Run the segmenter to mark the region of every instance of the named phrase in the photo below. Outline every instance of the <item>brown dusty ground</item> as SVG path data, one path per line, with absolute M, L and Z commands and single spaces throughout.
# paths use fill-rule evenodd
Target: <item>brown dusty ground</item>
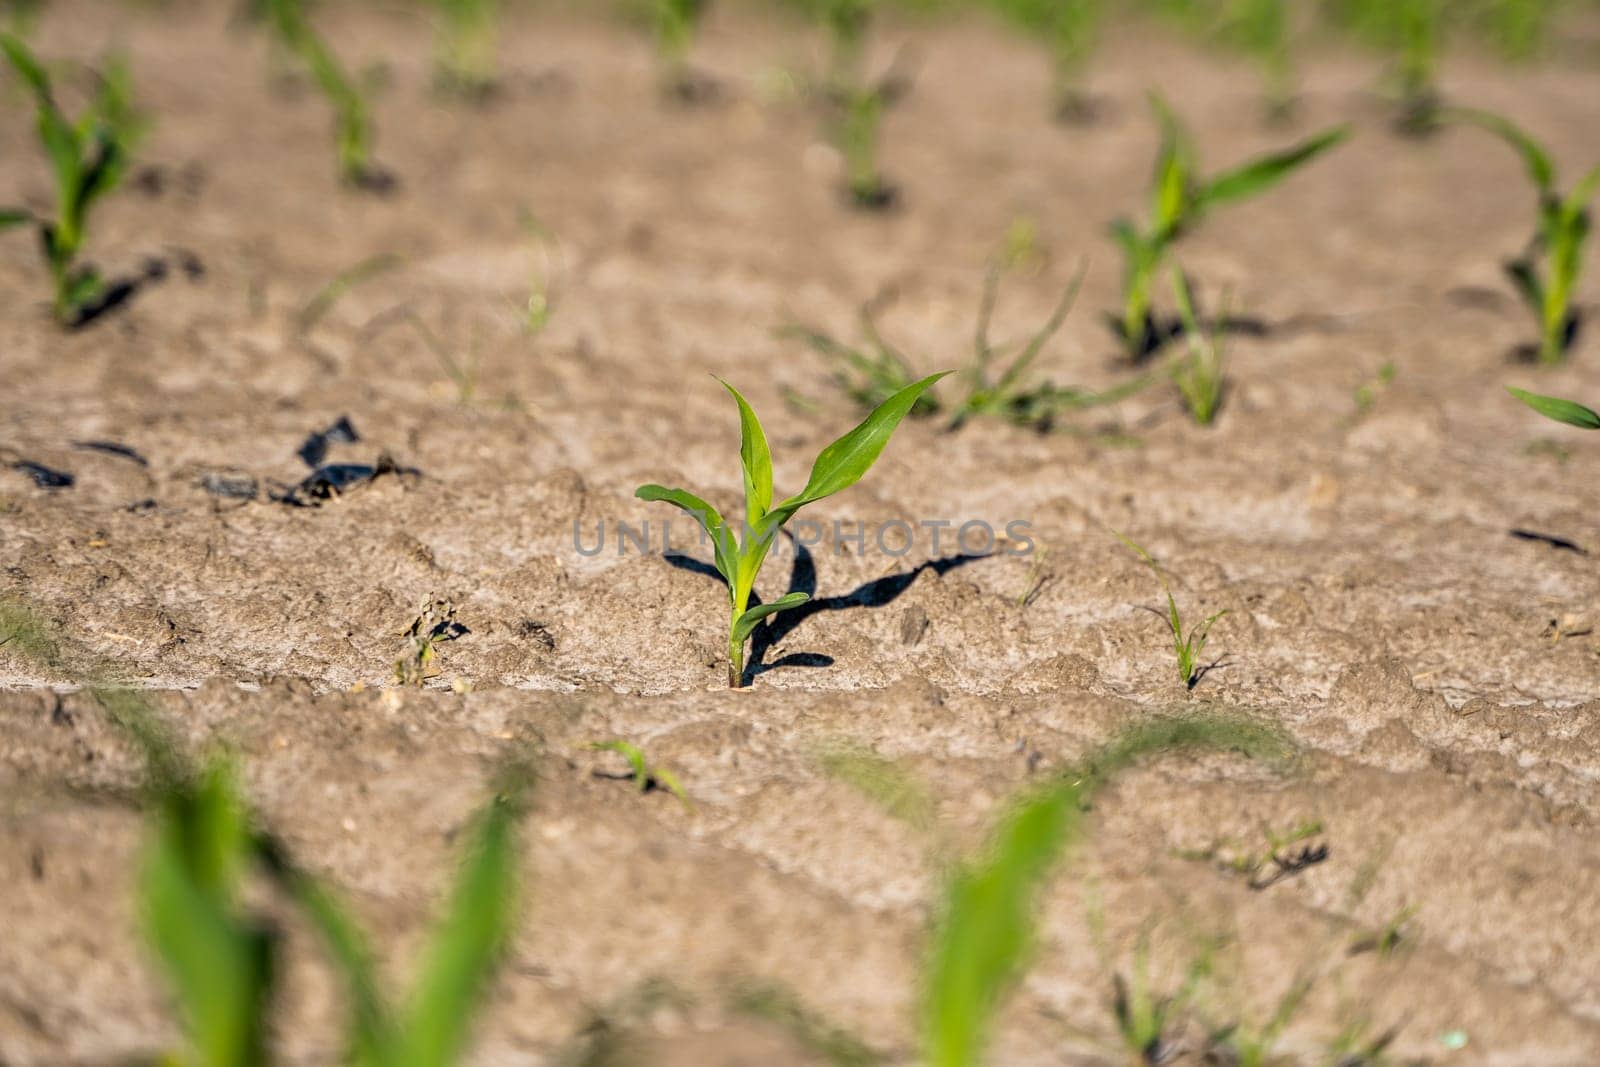
M 1098 80 L 1113 113 L 1090 130 L 1051 127 L 1038 54 L 982 24 L 897 28 L 917 84 L 886 122 L 885 168 L 905 186 L 905 211 L 877 218 L 842 211 L 813 115 L 773 91 L 776 69 L 815 62 L 803 35 L 724 17 L 701 50 L 727 92 L 719 107 L 681 110 L 656 101 L 647 46 L 610 24 L 545 16 L 507 27 L 508 93 L 481 112 L 439 105 L 428 96 L 429 35 L 410 15 L 340 11 L 334 37 L 390 64 L 379 151 L 403 183 L 388 200 L 337 189 L 318 100 L 270 93 L 260 44 L 195 6 L 163 18 L 85 2 L 57 5 L 40 38 L 45 53 L 90 58 L 121 41 L 156 124 L 143 157 L 164 179 L 133 183 L 95 217 L 93 253 L 115 273 L 192 251 L 204 274 L 176 271 L 88 329 L 66 335 L 49 324 L 32 242 L 0 239 L 0 447 L 77 479 L 61 490 L 0 469 L 0 592 L 26 597 L 78 645 L 147 687 L 195 745 L 221 740 L 240 753 L 253 799 L 303 860 L 351 893 L 401 979 L 449 869 L 450 843 L 508 745 L 534 739 L 548 753 L 527 833 L 528 913 L 475 1045 L 478 1063 L 571 1062 L 607 1019 L 622 1058 L 685 1064 L 821 1062 L 791 1031 L 729 1006 L 742 983 L 768 982 L 896 1061 L 913 1061 L 917 961 L 939 870 L 936 847 L 821 767 L 830 749 L 855 744 L 904 763 L 938 798 L 943 839 L 973 843 L 1014 788 L 1076 759 L 1120 727 L 1180 707 L 1235 706 L 1282 726 L 1307 752 L 1292 776 L 1221 757 L 1163 759 L 1120 780 L 1096 807 L 1093 838 L 1050 890 L 1038 963 L 1006 1012 L 996 1064 L 1115 1063 L 1110 989 L 1147 935 L 1157 988 L 1170 990 L 1204 943 L 1225 944 L 1200 1003 L 1210 1018 L 1263 1017 L 1300 975 L 1317 982 L 1282 1043 L 1290 1062 L 1319 1063 L 1343 1027 L 1397 1028 L 1404 1062 L 1582 1065 L 1600 1061 L 1600 684 L 1592 556 L 1509 535 L 1523 528 L 1597 548 L 1593 442 L 1541 420 L 1505 397 L 1503 383 L 1600 399 L 1600 341 L 1583 336 L 1569 367 L 1549 374 L 1507 363 L 1528 328 L 1497 267 L 1524 239 L 1532 198 L 1510 153 L 1470 130 L 1408 144 L 1384 129 L 1369 61 L 1333 52 L 1312 61 L 1299 131 L 1354 118 L 1357 139 L 1258 202 L 1218 215 L 1181 248 L 1188 269 L 1276 330 L 1232 342 L 1233 391 L 1214 430 L 1190 426 L 1163 385 L 1047 437 L 982 421 L 953 436 L 908 424 L 863 485 L 808 512 L 821 521 L 1027 519 L 1047 553 L 1042 593 L 1022 608 L 1032 562 L 1002 555 L 937 569 L 925 534 L 905 557 L 816 549 L 816 594 L 831 600 L 787 631 L 746 693 L 723 690 L 721 588 L 657 555 L 575 552 L 572 525 L 667 518 L 630 495 L 640 481 L 679 483 L 737 511 L 736 417 L 708 370 L 738 382 L 768 423 L 782 492 L 850 416 L 812 356 L 773 328 L 794 318 L 849 333 L 858 303 L 892 286 L 884 328 L 929 371 L 965 358 L 985 259 L 1015 216 L 1033 217 L 1050 261 L 1004 289 L 997 330 L 1014 337 L 1041 319 L 1083 255 L 1091 261 L 1079 306 L 1041 364 L 1055 380 L 1105 386 L 1123 377 L 1097 315 L 1115 305 L 1118 267 L 1104 224 L 1141 203 L 1154 138 L 1139 93 L 1164 85 L 1220 165 L 1289 135 L 1262 129 L 1249 74 L 1222 59 L 1128 31 L 1110 47 Z M 0 1063 L 121 1063 L 172 1045 L 175 1025 L 137 935 L 129 888 L 140 837 L 132 751 L 67 678 L 0 648 Z M 1572 173 L 1594 161 L 1600 73 L 1573 65 L 1517 72 L 1462 55 L 1446 88 L 1530 124 Z M 306 475 L 299 443 L 343 415 L 361 436 L 331 458 L 415 467 L 315 509 L 209 495 L 207 477 L 289 485 Z M 1164 561 L 1188 616 L 1229 608 L 1210 646 L 1223 662 L 1188 696 L 1175 682 L 1152 575 L 1104 530 L 1124 529 Z M 333 1059 L 339 1008 L 309 934 L 296 928 L 281 1041 L 295 1063 Z M 418 603 L 450 597 L 468 634 L 442 648 L 443 674 L 424 691 L 386 688 Z M 1320 821 L 1327 859 L 1263 890 L 1195 851 L 1238 857 L 1305 821 Z M 49 202 L 25 107 L 10 95 L 0 127 L 2 198 Z M 620 769 L 584 746 L 628 738 L 682 777 L 695 808 L 595 775 Z M 461 351 L 481 340 L 479 398 L 460 404 L 405 310 Z M 404 259 L 302 331 L 298 310 L 337 273 L 380 253 Z M 515 313 L 538 263 L 550 269 L 558 305 L 547 333 L 528 339 Z M 517 229 L 522 204 L 557 232 L 562 252 L 548 263 Z M 1389 957 L 1350 948 L 1408 909 L 1400 951 Z M 1351 394 L 1390 360 L 1398 376 L 1363 416 Z M 784 404 L 791 389 L 823 402 L 822 415 Z M 148 462 L 77 447 L 117 441 Z M 762 587 L 780 593 L 790 566 L 779 558 Z

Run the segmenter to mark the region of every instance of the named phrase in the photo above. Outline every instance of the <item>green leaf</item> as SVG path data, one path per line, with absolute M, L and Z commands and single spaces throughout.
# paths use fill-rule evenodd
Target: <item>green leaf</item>
M 196 785 L 178 785 L 160 798 L 153 839 L 143 863 L 140 892 L 147 933 L 174 988 L 185 1019 L 187 1036 L 199 1063 L 224 1067 L 256 1067 L 267 1062 L 266 1032 L 267 1010 L 274 973 L 272 936 L 263 926 L 236 913 L 237 881 L 249 854 L 244 811 L 226 767 L 218 764 Z
M 1350 132 L 1350 126 L 1338 126 L 1285 151 L 1259 158 L 1221 175 L 1207 183 L 1196 198 L 1205 206 L 1246 198 L 1272 186 L 1302 165 L 1346 139 Z
M 1508 119 L 1492 113 L 1473 109 L 1450 109 L 1445 116 L 1476 125 L 1501 138 L 1522 157 L 1526 170 L 1542 195 L 1553 194 L 1556 178 L 1554 165 L 1546 152 L 1528 135 Z
M 0 208 L 0 231 L 31 223 L 34 221 L 33 216 L 24 209 L 12 209 Z
M 806 486 L 799 494 L 782 502 L 772 512 L 779 527 L 800 507 L 832 495 L 856 484 L 878 458 L 895 429 L 924 392 L 950 372 L 941 372 L 926 377 L 898 391 L 875 409 L 856 427 L 823 449 L 816 459 Z
M 1503 268 L 1524 301 L 1537 312 L 1542 309 L 1545 301 L 1544 287 L 1536 272 L 1533 262 L 1527 259 L 1519 259 L 1506 262 Z
M 808 594 L 801 592 L 792 592 L 772 602 L 757 605 L 748 609 L 734 622 L 732 630 L 732 640 L 742 643 L 753 631 L 755 627 L 763 618 L 804 604 L 810 599 Z
M 1513 387 L 1506 387 L 1509 393 L 1542 415 L 1553 420 L 1588 430 L 1600 429 L 1600 414 L 1582 405 L 1567 400 L 1536 394 Z
M 1600 190 L 1600 166 L 1596 166 L 1587 173 L 1574 188 L 1563 204 L 1563 212 L 1569 217 L 1577 217 L 1585 211 L 1589 203 Z
M 494 968 L 511 937 L 514 923 L 517 867 L 516 822 L 522 808 L 515 797 L 501 796 L 477 817 L 464 862 L 443 918 L 423 959 L 421 979 L 410 1006 L 402 1049 L 407 1067 L 446 1067 L 459 1059 L 475 1009 L 482 999 Z
M 759 420 L 745 398 L 727 381 L 717 378 L 737 403 L 741 423 L 741 447 L 740 452 L 746 499 L 746 525 L 752 529 L 764 518 L 772 503 L 773 485 L 772 461 L 768 444 Z
M 1015 804 L 993 835 L 985 856 L 958 868 L 948 888 L 945 905 L 934 934 L 923 1006 L 924 1056 L 931 1067 L 973 1067 L 982 1062 L 991 1018 L 1004 995 L 1021 975 L 1033 941 L 1033 909 L 1038 892 L 1064 849 L 1080 827 L 1080 789 L 1060 780 Z
M 694 516 L 712 541 L 715 565 L 719 573 L 728 581 L 731 591 L 737 572 L 738 549 L 732 534 L 715 508 L 696 496 L 682 489 L 671 489 L 653 484 L 645 484 L 636 489 L 635 496 L 646 501 L 660 501 L 672 504 Z
M 35 95 L 48 93 L 50 85 L 48 75 L 22 40 L 11 33 L 0 33 L 0 49 L 15 70 Z
M 647 788 L 650 775 L 644 754 L 638 747 L 622 740 L 611 740 L 613 741 L 591 743 L 588 747 L 592 750 L 613 752 L 622 756 L 629 765 L 633 776 L 641 792 Z

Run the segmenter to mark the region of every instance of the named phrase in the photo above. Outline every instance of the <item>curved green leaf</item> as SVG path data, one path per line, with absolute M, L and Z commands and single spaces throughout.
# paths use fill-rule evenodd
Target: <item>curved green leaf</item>
M 1285 151 L 1259 158 L 1222 174 L 1204 185 L 1196 197 L 1203 207 L 1248 197 L 1264 190 L 1280 181 L 1297 168 L 1346 139 L 1351 129 L 1347 124 L 1327 130 L 1319 135 Z
M 823 449 L 816 459 L 806 486 L 801 492 L 778 505 L 772 512 L 779 527 L 800 507 L 844 490 L 859 481 L 878 458 L 895 429 L 924 392 L 950 372 L 941 372 L 926 377 L 898 391 L 873 410 L 859 425 Z
M 802 605 L 811 599 L 808 594 L 801 592 L 792 592 L 772 602 L 757 605 L 748 609 L 735 620 L 732 630 L 732 640 L 742 642 L 749 637 L 758 623 L 765 617 Z
M 1587 173 L 1574 188 L 1563 204 L 1563 211 L 1569 217 L 1576 218 L 1585 211 L 1589 203 L 1600 190 L 1600 166 L 1596 166 Z
M 1445 114 L 1449 117 L 1478 126 L 1499 137 L 1521 156 L 1527 172 L 1542 194 L 1553 193 L 1556 180 L 1554 164 L 1541 146 L 1511 121 L 1497 114 L 1474 109 L 1451 109 Z
M 24 209 L 12 209 L 0 208 L 0 231 L 33 222 L 33 216 Z
M 658 501 L 670 503 L 695 517 L 712 541 L 715 565 L 719 573 L 728 581 L 731 590 L 736 577 L 738 551 L 732 534 L 715 508 L 696 496 L 682 489 L 672 489 L 654 484 L 638 486 L 635 492 L 637 498 L 648 501 Z
M 1588 430 L 1600 429 L 1600 414 L 1591 409 L 1572 401 L 1536 394 L 1513 387 L 1506 387 L 1509 393 L 1542 415 L 1553 420 Z
M 719 377 L 718 380 L 736 401 L 741 421 L 741 447 L 740 452 L 746 499 L 746 524 L 753 529 L 772 507 L 773 477 L 770 450 L 762 427 L 752 408 L 734 386 Z

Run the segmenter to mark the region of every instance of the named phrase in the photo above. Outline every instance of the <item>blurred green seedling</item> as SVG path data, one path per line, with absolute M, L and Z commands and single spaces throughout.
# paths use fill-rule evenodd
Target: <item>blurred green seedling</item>
M 1286 120 L 1292 113 L 1296 88 L 1296 76 L 1292 43 L 1294 4 L 1289 0 L 1225 0 L 1221 8 L 1219 34 L 1224 43 L 1251 57 L 1261 69 L 1268 120 L 1276 122 Z
M 1592 227 L 1589 205 L 1600 192 L 1600 164 L 1589 170 L 1565 196 L 1558 189 L 1555 165 L 1547 151 L 1521 129 L 1503 117 L 1483 111 L 1453 109 L 1445 113 L 1450 118 L 1479 126 L 1500 138 L 1519 154 L 1537 194 L 1537 214 L 1535 231 L 1522 254 L 1506 263 L 1505 270 L 1520 296 L 1537 317 L 1541 334 L 1537 351 L 1540 363 L 1562 362 L 1577 331 L 1577 319 L 1571 304 L 1583 261 L 1584 249 Z
M 497 84 L 497 28 L 498 0 L 432 0 L 439 15 L 435 62 L 435 85 L 440 91 L 481 102 L 492 94 Z
M 1140 360 L 1160 346 L 1161 336 L 1152 314 L 1152 287 L 1173 243 L 1196 226 L 1210 210 L 1227 203 L 1243 200 L 1264 192 L 1313 159 L 1346 139 L 1349 127 L 1335 127 L 1286 150 L 1263 156 L 1209 178 L 1200 177 L 1198 158 L 1190 136 L 1164 101 L 1152 94 L 1151 103 L 1162 131 L 1155 169 L 1149 215 L 1142 229 L 1126 218 L 1116 220 L 1110 231 L 1125 256 L 1124 307 L 1118 329 L 1131 359 Z
M 874 410 L 859 425 L 823 449 L 814 462 L 809 479 L 801 492 L 774 504 L 772 460 L 764 430 L 749 404 L 732 385 L 722 382 L 737 404 L 741 425 L 741 459 L 746 505 L 743 536 L 738 538 L 714 507 L 687 491 L 648 484 L 640 486 L 634 495 L 643 500 L 668 502 L 693 516 L 711 541 L 716 569 L 727 583 L 731 610 L 728 643 L 728 682 L 731 689 L 744 685 L 744 645 L 762 619 L 805 603 L 809 599 L 806 593 L 792 592 L 772 602 L 750 605 L 754 584 L 767 555 L 783 526 L 803 507 L 851 487 L 862 478 L 881 453 L 897 426 L 924 392 L 945 375 L 938 372 L 897 391 Z
M 619 739 L 588 744 L 590 750 L 611 752 L 623 757 L 630 769 L 630 776 L 642 794 L 656 788 L 674 795 L 686 809 L 692 810 L 692 806 L 678 779 L 671 771 L 649 763 L 643 751 L 637 746 Z
M 1502 55 L 1516 61 L 1528 61 L 1539 55 L 1550 41 L 1550 25 L 1553 17 L 1561 7 L 1566 6 L 1566 0 L 1488 0 L 1483 4 L 1482 19 L 1484 32 Z
M 374 163 L 372 151 L 374 135 L 367 90 L 349 75 L 333 51 L 312 25 L 304 7 L 304 0 L 263 0 L 267 23 L 282 46 L 305 65 L 313 80 L 334 111 L 336 158 L 340 179 L 353 187 L 382 191 L 392 186 L 392 177 Z
M 703 83 L 695 77 L 689 62 L 690 53 L 700 24 L 709 5 L 709 0 L 655 0 L 653 7 L 656 46 L 661 70 L 661 85 L 666 95 L 685 101 L 693 101 L 699 96 Z
M 1353 389 L 1352 398 L 1356 408 L 1357 417 L 1364 416 L 1370 412 L 1379 398 L 1394 381 L 1397 371 L 1396 364 L 1390 360 L 1384 362 L 1372 377 L 1364 380 Z
M 1085 814 L 1090 798 L 1113 776 L 1144 757 L 1170 751 L 1200 749 L 1237 751 L 1251 758 L 1282 760 L 1289 750 L 1280 735 L 1244 720 L 1219 716 L 1196 716 L 1154 720 L 1122 733 L 1080 765 L 1014 797 L 982 848 L 953 865 L 935 914 L 924 974 L 920 1013 L 923 1061 L 933 1067 L 976 1067 L 984 1062 L 995 1015 L 1025 974 L 1036 949 L 1036 907 L 1044 887 L 1068 850 L 1085 834 Z M 1157 1002 L 1151 997 L 1146 1006 L 1127 1005 L 1130 1032 L 1151 1030 Z
M 282 969 L 279 940 L 269 922 L 244 901 L 245 883 L 258 872 L 282 888 L 322 937 L 338 975 L 347 987 L 350 1016 L 346 1036 L 347 1061 L 369 1067 L 444 1067 L 461 1059 L 471 1021 L 487 993 L 489 980 L 511 934 L 516 908 L 516 822 L 520 813 L 520 788 L 512 778 L 468 828 L 466 856 L 439 923 L 435 927 L 412 996 L 398 1008 L 383 998 L 373 955 L 364 936 L 334 892 L 292 862 L 281 844 L 257 827 L 228 762 L 215 760 L 205 770 L 159 782 L 139 885 L 140 909 L 148 937 L 179 1004 L 187 1046 L 186 1054 L 169 1061 L 209 1067 L 248 1067 L 272 1063 L 270 1014 Z
M 33 98 L 37 137 L 50 161 L 55 187 L 56 208 L 52 217 L 40 217 L 23 208 L 0 208 L 0 230 L 28 225 L 36 229 L 53 285 L 53 308 L 56 319 L 65 326 L 79 325 L 105 296 L 106 284 L 95 268 L 77 261 L 85 241 L 92 208 L 116 188 L 126 172 L 131 140 L 138 134 L 138 120 L 128 96 L 128 80 L 125 66 L 115 76 L 100 78 L 97 90 L 76 122 L 68 118 L 57 105 L 48 71 L 19 37 L 0 33 L 0 49 Z
M 1118 1038 L 1123 1048 L 1136 1063 L 1152 1064 L 1165 1062 L 1174 1052 L 1174 1033 L 1184 1012 L 1188 1009 L 1200 984 L 1210 971 L 1211 961 L 1209 952 L 1201 952 L 1184 968 L 1182 978 L 1171 992 L 1161 990 L 1152 974 L 1149 932 L 1143 932 L 1135 943 L 1127 973 L 1119 969 L 1113 972 L 1112 1012 Z
M 1174 268 L 1172 276 L 1173 287 L 1188 350 L 1173 362 L 1171 374 L 1187 412 L 1196 424 L 1206 426 L 1212 423 L 1220 406 L 1224 388 L 1225 332 L 1228 328 L 1229 298 L 1224 294 L 1221 312 L 1215 325 L 1209 332 L 1202 328 L 1195 313 L 1192 289 L 1186 275 L 1178 268 Z
M 1281 1062 L 1277 1050 L 1285 1030 L 1302 1008 L 1314 985 L 1313 977 L 1304 973 L 1297 976 L 1264 1018 L 1255 1016 L 1244 1010 L 1236 1010 L 1228 1022 L 1211 1025 L 1207 1040 L 1209 1062 L 1227 1063 L 1236 1067 L 1270 1067 Z
M 1325 7 L 1335 20 L 1370 45 L 1392 55 L 1391 75 L 1398 103 L 1394 126 L 1402 134 L 1421 137 L 1437 128 L 1441 99 L 1437 87 L 1439 59 L 1452 11 L 1446 0 L 1330 0 Z
M 844 163 L 846 192 L 850 203 L 857 208 L 872 211 L 888 209 L 894 205 L 898 192 L 881 172 L 879 162 L 879 138 L 882 119 L 890 94 L 886 83 L 843 89 L 834 104 L 835 115 L 832 123 L 833 141 Z
M 1179 679 L 1186 688 L 1192 690 L 1198 683 L 1203 672 L 1200 661 L 1212 624 L 1230 612 L 1225 610 L 1214 613 L 1192 629 L 1186 631 L 1166 574 L 1146 550 L 1119 531 L 1110 531 L 1138 556 L 1156 575 L 1167 601 L 1168 612 L 1162 617 L 1170 630 L 1173 642 Z
M 1583 429 L 1593 430 L 1600 429 L 1600 413 L 1575 402 L 1554 397 L 1539 395 L 1513 387 L 1507 387 L 1509 393 L 1546 418 Z
M 1085 86 L 1085 73 L 1098 41 L 1100 25 L 1104 16 L 1104 0 L 987 0 L 999 13 L 1036 41 L 1042 42 L 1049 50 L 1052 68 L 1052 110 L 1058 121 L 1077 124 L 1091 121 L 1095 114 L 1092 97 Z

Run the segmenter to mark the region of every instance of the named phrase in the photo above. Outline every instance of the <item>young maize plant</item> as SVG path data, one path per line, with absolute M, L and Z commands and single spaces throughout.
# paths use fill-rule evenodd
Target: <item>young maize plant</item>
M 1566 0 L 1490 0 L 1483 14 L 1485 32 L 1500 53 L 1507 58 L 1516 61 L 1528 61 L 1539 55 L 1548 42 L 1551 18 Z
M 1531 408 L 1549 419 L 1583 429 L 1592 430 L 1600 429 L 1600 413 L 1575 402 L 1548 396 L 1539 395 L 1513 387 L 1507 387 L 1508 392 Z
M 689 66 L 689 55 L 698 26 L 709 4 L 709 0 L 655 0 L 654 13 L 656 44 L 661 66 L 661 82 L 663 90 L 667 95 L 687 102 L 695 99 L 700 86 Z
M 440 16 L 435 65 L 435 84 L 439 90 L 471 100 L 482 101 L 492 93 L 497 82 L 496 31 L 497 0 L 434 0 Z
M 304 0 L 264 0 L 268 24 L 286 50 L 305 64 L 313 79 L 334 110 L 338 172 L 342 180 L 353 187 L 380 190 L 391 184 L 388 175 L 374 164 L 372 153 L 373 131 L 368 102 L 363 88 L 349 76 L 336 56 L 312 26 L 304 9 Z
M 869 414 L 859 425 L 823 449 L 817 456 L 804 489 L 774 505 L 771 454 L 762 426 L 748 403 L 730 383 L 721 382 L 737 404 L 741 425 L 741 458 L 746 506 L 743 536 L 738 538 L 714 507 L 689 492 L 653 484 L 640 485 L 634 494 L 640 499 L 670 503 L 694 517 L 712 543 L 715 568 L 727 583 L 731 611 L 728 644 L 728 687 L 737 689 L 744 684 L 744 646 L 757 625 L 768 616 L 804 604 L 809 598 L 806 593 L 792 592 L 770 603 L 750 605 L 754 584 L 766 557 L 782 528 L 799 509 L 855 485 L 875 462 L 900 422 L 926 390 L 945 375 L 940 373 L 923 378 L 891 396 Z
M 47 71 L 23 42 L 12 34 L 0 34 L 0 48 L 34 100 L 37 136 L 50 160 L 55 184 L 56 208 L 53 218 L 38 217 L 23 208 L 0 208 L 0 229 L 35 226 L 54 287 L 53 310 L 58 321 L 67 326 L 80 324 L 104 294 L 104 281 L 93 267 L 76 262 L 86 238 L 90 209 L 116 187 L 125 173 L 130 141 L 136 135 L 138 120 L 127 98 L 126 74 L 101 79 L 97 92 L 76 122 L 69 120 L 56 103 Z
M 1087 123 L 1094 118 L 1093 101 L 1084 84 L 1085 70 L 1096 45 L 1103 16 L 1103 0 L 990 0 L 1000 14 L 1032 37 L 1045 43 L 1049 50 L 1053 77 L 1053 112 L 1058 121 L 1075 124 Z
M 1565 197 L 1556 186 L 1556 170 L 1550 155 L 1520 128 L 1501 116 L 1481 111 L 1451 110 L 1445 116 L 1482 127 L 1500 138 L 1520 155 L 1538 197 L 1536 230 L 1522 254 L 1504 266 L 1517 292 L 1538 318 L 1540 329 L 1538 360 L 1547 365 L 1563 361 L 1579 325 L 1570 305 L 1583 263 L 1584 247 L 1592 227 L 1589 205 L 1600 192 L 1600 164 L 1586 173 Z
M 1441 100 L 1437 87 L 1438 62 L 1450 13 L 1445 0 L 1333 0 L 1328 9 L 1347 28 L 1377 47 L 1394 53 L 1393 75 L 1399 104 L 1394 123 L 1396 130 L 1410 136 L 1425 136 L 1437 127 Z
M 1174 267 L 1172 275 L 1174 293 L 1184 330 L 1188 352 L 1173 362 L 1171 373 L 1186 410 L 1197 425 L 1206 426 L 1212 423 L 1220 405 L 1225 383 L 1224 373 L 1225 333 L 1228 324 L 1229 298 L 1224 294 L 1221 314 L 1209 335 L 1202 327 L 1195 314 L 1191 286 L 1181 268 Z
M 879 84 L 843 90 L 833 105 L 836 110 L 832 126 L 834 144 L 844 161 L 846 194 L 853 207 L 865 210 L 884 210 L 893 206 L 898 192 L 879 171 L 878 154 L 879 133 L 888 98 L 888 86 Z
M 1290 0 L 1228 0 L 1221 12 L 1220 34 L 1224 42 L 1255 59 L 1260 66 L 1264 81 L 1267 116 L 1270 121 L 1281 122 L 1289 118 L 1293 108 L 1296 80 L 1291 40 L 1293 28 L 1293 6 Z
M 642 749 L 624 740 L 616 739 L 608 741 L 591 743 L 587 746 L 590 750 L 612 752 L 622 757 L 628 763 L 631 778 L 640 793 L 646 793 L 654 789 L 667 792 L 676 797 L 686 810 L 692 810 L 692 806 L 678 778 L 670 770 L 649 763 Z
M 1151 102 L 1162 132 L 1155 169 L 1149 216 L 1143 230 L 1124 217 L 1115 221 L 1110 229 L 1125 257 L 1124 310 L 1118 327 L 1131 359 L 1138 362 L 1160 346 L 1160 332 L 1152 316 L 1152 285 L 1171 245 L 1199 222 L 1209 210 L 1226 203 L 1246 199 L 1272 187 L 1298 168 L 1343 141 L 1349 135 L 1349 126 L 1334 127 L 1283 151 L 1259 157 L 1206 180 L 1198 174 L 1198 159 L 1190 137 L 1161 97 L 1152 95 Z
M 1166 574 L 1146 550 L 1119 531 L 1110 531 L 1136 554 L 1156 574 L 1168 604 L 1168 612 L 1163 618 L 1169 628 L 1173 641 L 1179 679 L 1186 688 L 1192 690 L 1199 682 L 1201 675 L 1200 661 L 1212 624 L 1230 612 L 1223 610 L 1215 613 L 1186 633 L 1181 617 Z
M 1086 834 L 1085 812 L 1097 791 L 1112 777 L 1143 757 L 1184 750 L 1204 749 L 1239 752 L 1251 758 L 1282 762 L 1290 751 L 1282 736 L 1241 719 L 1196 716 L 1152 721 L 1122 733 L 1084 762 L 1013 798 L 982 851 L 955 864 L 950 871 L 929 944 L 921 1003 L 922 1062 L 934 1067 L 977 1067 L 984 1062 L 994 1017 L 1025 973 L 1036 948 L 1036 906 L 1045 886 L 1065 854 Z

